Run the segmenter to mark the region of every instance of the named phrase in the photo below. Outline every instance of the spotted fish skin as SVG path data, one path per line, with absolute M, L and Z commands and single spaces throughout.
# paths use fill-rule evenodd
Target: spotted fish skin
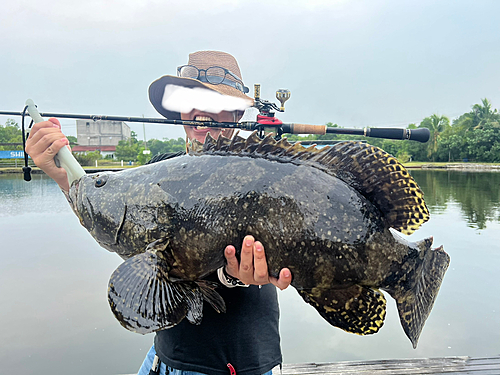
M 422 192 L 406 171 L 394 158 L 380 150 L 364 144 L 350 142 L 321 150 L 275 141 L 270 137 L 260 140 L 253 135 L 248 139 L 208 139 L 204 145 L 195 143 L 190 154 L 161 162 L 115 173 L 110 172 L 84 176 L 71 187 L 69 199 L 82 224 L 103 247 L 118 254 L 126 260 L 112 275 L 109 286 L 109 302 L 116 317 L 124 327 L 142 334 L 172 327 L 184 318 L 197 325 L 201 322 L 203 300 L 207 301 L 218 311 L 224 311 L 224 303 L 212 285 L 202 279 L 225 264 L 223 250 L 227 244 L 239 244 L 248 233 L 264 243 L 270 275 L 276 276 L 283 267 L 291 268 L 293 278 L 292 283 L 304 300 L 313 306 L 331 324 L 352 333 L 365 335 L 377 332 L 384 323 L 386 304 L 382 289 L 396 299 L 403 328 L 415 347 L 422 328 L 434 302 L 450 258 L 441 248 L 431 250 L 432 239 L 410 244 L 390 228 L 410 233 L 429 218 Z

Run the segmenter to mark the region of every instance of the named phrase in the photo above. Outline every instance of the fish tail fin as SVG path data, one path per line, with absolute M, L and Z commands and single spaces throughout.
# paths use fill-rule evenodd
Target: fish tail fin
M 201 281 L 171 281 L 168 277 L 168 265 L 157 252 L 151 251 L 146 252 L 130 258 L 120 265 L 111 276 L 108 289 L 108 299 L 112 312 L 123 327 L 134 332 L 145 334 L 172 327 L 179 323 L 185 316 L 192 324 L 200 324 L 203 314 L 203 300 L 207 300 L 219 311 L 225 311 L 224 302 L 210 283 Z
M 438 293 L 445 273 L 448 267 L 450 259 L 449 255 L 445 252 L 442 245 L 435 249 L 431 249 L 433 239 L 431 237 L 413 244 L 420 251 L 417 256 L 420 260 L 412 271 L 405 274 L 404 281 L 400 281 L 395 288 L 386 289 L 396 301 L 401 323 L 406 334 L 412 343 L 414 350 L 417 346 L 418 340 L 426 320 L 431 311 Z M 410 245 L 410 253 L 415 253 L 415 248 Z

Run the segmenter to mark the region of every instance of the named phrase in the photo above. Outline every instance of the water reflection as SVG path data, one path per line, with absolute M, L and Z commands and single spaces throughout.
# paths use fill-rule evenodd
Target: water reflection
M 458 203 L 462 212 L 464 218 L 470 227 L 480 229 L 485 229 L 488 221 L 500 221 L 500 173 L 496 172 L 470 172 L 413 170 L 412 174 L 423 190 L 425 194 L 425 200 L 429 208 L 437 213 L 444 212 L 450 203 Z
M 64 198 L 61 200 L 62 195 L 60 190 L 57 185 L 53 181 L 42 174 L 32 174 L 32 181 L 28 183 L 23 180 L 22 174 L 0 174 L 0 217 L 12 216 L 43 212 L 48 213 L 54 213 L 67 212 L 68 206 Z

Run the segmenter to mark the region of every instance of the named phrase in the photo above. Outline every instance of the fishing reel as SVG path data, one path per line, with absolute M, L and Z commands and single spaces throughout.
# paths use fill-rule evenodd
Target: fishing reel
M 283 89 L 279 89 L 276 93 L 276 97 L 281 103 L 281 107 L 279 107 L 274 103 L 260 98 L 260 84 L 254 84 L 254 103 L 253 107 L 258 109 L 259 113 L 257 116 L 257 126 L 259 137 L 263 138 L 266 133 L 275 133 L 275 139 L 280 139 L 283 133 L 282 125 L 282 121 L 275 117 L 275 111 L 282 112 L 285 110 L 284 103 L 290 98 L 291 94 L 289 90 Z

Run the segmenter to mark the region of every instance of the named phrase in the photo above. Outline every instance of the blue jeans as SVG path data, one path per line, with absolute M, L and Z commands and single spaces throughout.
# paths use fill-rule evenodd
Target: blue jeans
M 149 375 L 150 370 L 151 370 L 156 352 L 153 345 L 147 354 L 141 367 L 139 370 L 138 375 Z M 198 372 L 179 370 L 170 368 L 167 372 L 167 366 L 162 362 L 160 365 L 160 370 L 159 374 L 162 375 L 206 375 Z M 271 371 L 261 375 L 272 375 L 272 369 Z M 228 373 L 229 375 L 229 370 Z

